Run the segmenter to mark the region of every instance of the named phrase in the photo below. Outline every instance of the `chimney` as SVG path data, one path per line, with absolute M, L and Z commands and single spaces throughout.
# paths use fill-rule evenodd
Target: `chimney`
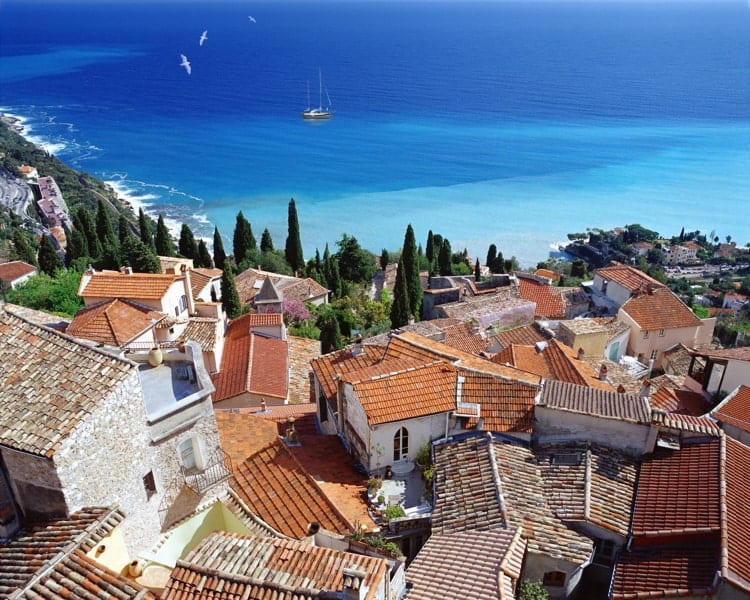
M 343 597 L 349 600 L 359 600 L 365 598 L 367 593 L 367 588 L 364 584 L 364 580 L 367 574 L 365 571 L 357 569 L 354 565 L 343 569 Z
M 536 342 L 535 344 L 535 348 L 536 352 L 540 354 L 543 353 L 546 348 L 548 344 L 547 342 Z
M 132 275 L 133 273 L 132 267 L 128 266 L 122 266 L 120 270 L 123 275 Z
M 600 366 L 599 372 L 598 376 L 599 380 L 606 381 L 607 379 L 608 368 L 607 368 L 606 364 L 602 363 Z
M 263 413 L 267 412 L 267 406 L 265 398 L 262 398 L 260 404 L 260 412 L 264 412 Z
M 579 360 L 583 360 L 585 353 L 584 349 L 581 347 L 580 346 L 577 352 L 577 359 Z
M 639 394 L 641 398 L 647 398 L 651 395 L 650 394 L 651 383 L 649 379 L 644 379 L 641 389 L 640 394 Z
M 195 314 L 195 303 L 193 295 L 191 281 L 190 270 L 184 263 L 180 269 L 182 276 L 183 274 L 184 279 L 183 279 L 185 295 L 187 299 L 188 314 L 191 315 Z

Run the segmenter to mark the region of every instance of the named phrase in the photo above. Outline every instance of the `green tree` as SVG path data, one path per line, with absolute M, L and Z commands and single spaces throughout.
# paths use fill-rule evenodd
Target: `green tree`
M 230 319 L 235 318 L 241 314 L 242 307 L 231 266 L 227 259 L 223 266 L 223 270 L 221 282 L 221 287 L 222 305 L 225 312 Z
M 178 247 L 179 253 L 184 257 L 195 260 L 198 255 L 198 246 L 193 233 L 189 226 L 187 224 L 183 223 L 181 227 L 180 238 L 179 236 Z
M 304 257 L 301 243 L 299 226 L 295 202 L 293 198 L 289 201 L 288 212 L 288 234 L 285 247 L 285 255 L 287 261 L 295 272 L 295 273 L 304 266 Z
M 149 218 L 146 215 L 141 206 L 139 209 L 138 221 L 139 225 L 139 235 L 141 240 L 146 246 L 150 248 L 153 253 L 156 254 L 156 248 Z
M 374 269 L 374 260 L 372 255 L 368 252 L 361 248 L 355 237 L 343 234 L 342 239 L 338 242 L 339 250 L 336 254 L 340 276 L 345 280 L 352 282 L 370 284 Z
M 481 271 L 479 259 L 477 258 L 475 262 L 474 274 L 475 280 L 477 283 L 481 281 Z
M 549 600 L 549 594 L 540 581 L 535 581 L 523 580 L 519 587 L 518 596 L 518 600 Z
M 334 351 L 343 347 L 343 342 L 341 334 L 339 322 L 334 311 L 331 307 L 325 307 L 319 314 L 316 324 L 320 331 L 321 352 L 324 354 Z
M 570 274 L 572 278 L 583 279 L 586 275 L 586 264 L 581 258 L 577 258 L 572 261 L 571 266 L 571 270 Z
M 110 240 L 115 239 L 114 233 L 109 216 L 108 211 L 103 202 L 100 198 L 97 203 L 96 218 L 96 232 L 99 240 L 103 247 L 110 243 Z
M 257 247 L 257 243 L 252 231 L 251 223 L 246 219 L 241 210 L 236 217 L 236 223 L 233 238 L 233 248 L 235 264 L 239 265 L 248 258 Z
M 497 248 L 495 244 L 491 244 L 488 249 L 486 260 L 486 265 L 490 270 L 491 273 L 498 273 L 494 269 L 497 259 Z
M 121 246 L 127 238 L 131 233 L 130 224 L 124 214 L 120 214 L 118 218 L 118 241 Z
M 158 257 L 154 254 L 152 250 L 137 237 L 130 235 L 121 246 L 122 264 L 126 266 L 130 266 L 134 272 L 141 273 L 161 273 L 161 265 Z
M 66 271 L 57 271 L 57 277 L 51 277 L 43 272 L 29 279 L 22 285 L 12 290 L 8 290 L 7 295 L 8 302 L 35 309 L 72 318 L 79 309 L 83 307 L 82 299 L 77 294 L 81 274 L 72 269 Z
M 66 243 L 65 266 L 70 267 L 73 262 L 79 258 L 88 256 L 88 250 L 85 238 L 81 232 L 77 229 L 74 229 L 66 233 Z
M 195 266 L 199 268 L 211 268 L 212 264 L 212 260 L 211 255 L 208 250 L 207 246 L 204 240 L 200 239 L 198 243 L 198 248 L 197 255 L 195 261 Z
M 389 253 L 387 249 L 383 248 L 381 253 L 380 260 L 380 264 L 381 270 L 386 270 L 387 265 L 389 264 L 390 258 Z
M 438 273 L 443 276 L 448 276 L 452 274 L 451 261 L 452 254 L 451 247 L 449 240 L 443 238 L 438 256 Z
M 391 326 L 397 328 L 407 325 L 410 317 L 410 305 L 408 293 L 408 283 L 406 277 L 406 270 L 404 266 L 403 253 L 399 261 L 393 293 L 393 301 L 390 314 Z
M 213 258 L 214 264 L 216 268 L 222 268 L 227 257 L 223 245 L 223 241 L 220 233 L 217 227 L 215 229 L 213 239 Z
M 13 257 L 18 260 L 37 266 L 36 253 L 30 244 L 27 237 L 20 228 L 14 228 L 12 240 L 13 242 Z
M 407 292 L 409 303 L 409 312 L 416 320 L 421 316 L 422 292 L 417 253 L 415 236 L 411 223 L 406 228 L 401 258 L 405 271 L 407 286 Z
M 271 234 L 267 228 L 265 228 L 261 236 L 260 249 L 262 253 L 266 252 L 270 252 L 274 251 L 274 248 Z
M 102 253 L 102 245 L 98 238 L 96 228 L 92 214 L 86 207 L 80 205 L 74 217 L 74 225 L 78 230 L 82 232 L 86 240 L 87 246 L 87 250 L 86 254 L 93 259 L 97 259 Z
M 56 271 L 63 268 L 63 264 L 57 252 L 53 243 L 48 235 L 42 235 L 38 257 L 38 261 L 39 269 L 51 277 L 54 277 Z
M 158 218 L 155 237 L 155 243 L 156 251 L 159 256 L 170 257 L 175 255 L 174 246 L 171 236 L 164 220 L 163 215 L 160 214 Z
M 428 233 L 425 251 L 426 257 L 429 262 L 433 263 L 435 259 L 435 255 L 434 238 L 432 230 L 429 230 Z

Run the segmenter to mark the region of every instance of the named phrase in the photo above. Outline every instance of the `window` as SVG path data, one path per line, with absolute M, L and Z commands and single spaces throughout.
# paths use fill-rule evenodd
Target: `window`
M 598 540 L 595 545 L 595 549 L 594 562 L 597 564 L 609 566 L 613 564 L 616 550 L 616 546 L 614 542 L 610 540 Z
M 660 329 L 658 333 L 659 337 L 664 337 L 665 333 L 665 331 L 664 329 Z
M 393 445 L 394 455 L 394 461 L 405 459 L 408 457 L 408 433 L 407 429 L 402 427 L 398 430 L 394 436 Z
M 565 572 L 553 571 L 544 574 L 543 579 L 543 586 L 559 587 L 564 586 L 566 577 Z
M 560 454 L 553 454 L 550 458 L 551 464 L 555 465 L 559 465 L 576 466 L 580 465 L 582 461 L 582 453 L 562 453 Z
M 153 471 L 149 471 L 143 478 L 143 484 L 147 495 L 147 499 L 150 499 L 157 492 L 155 479 Z
M 652 350 L 650 357 L 651 360 L 656 360 L 658 352 L 656 351 L 658 350 Z
M 644 331 L 643 334 L 643 339 L 645 340 L 649 338 L 649 331 Z
M 328 419 L 328 405 L 326 400 L 322 393 L 318 396 L 319 412 L 319 417 L 321 422 L 326 422 Z
M 179 311 L 182 312 L 186 310 L 188 305 L 187 302 L 187 297 L 183 294 L 180 299 L 179 306 Z
M 180 461 L 183 467 L 187 470 L 195 470 L 202 471 L 204 467 L 202 455 L 198 438 L 194 436 L 190 436 L 179 443 L 177 449 Z

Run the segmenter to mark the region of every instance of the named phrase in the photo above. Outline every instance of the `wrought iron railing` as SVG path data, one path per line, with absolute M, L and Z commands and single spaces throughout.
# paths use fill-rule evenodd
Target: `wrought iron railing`
M 232 476 L 232 465 L 230 456 L 220 448 L 216 449 L 203 470 L 181 468 L 187 486 L 197 493 L 202 494 L 211 487 L 228 479 Z

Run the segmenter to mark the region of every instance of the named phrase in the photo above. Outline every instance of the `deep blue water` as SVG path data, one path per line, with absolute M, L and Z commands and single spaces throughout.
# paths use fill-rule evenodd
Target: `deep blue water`
M 568 231 L 640 223 L 669 236 L 686 227 L 750 242 L 747 202 L 750 188 L 750 9 L 746 2 L 502 2 L 360 2 L 100 1 L 3 0 L 0 10 L 0 109 L 26 118 L 31 138 L 46 143 L 63 161 L 106 180 L 176 223 L 189 222 L 198 235 L 211 236 L 214 223 L 229 241 L 238 209 L 249 218 L 257 237 L 268 226 L 277 247 L 284 247 L 288 199 L 296 201 L 306 256 L 348 233 L 373 252 L 398 249 L 408 222 L 424 244 L 429 228 L 483 259 L 490 243 L 527 265 L 541 259 Z M 312 125 L 298 117 L 307 104 L 308 80 L 315 96 L 319 66 L 337 113 L 331 121 Z M 179 65 L 181 52 L 193 63 L 190 76 Z M 208 41 L 200 48 L 197 38 L 208 29 Z

